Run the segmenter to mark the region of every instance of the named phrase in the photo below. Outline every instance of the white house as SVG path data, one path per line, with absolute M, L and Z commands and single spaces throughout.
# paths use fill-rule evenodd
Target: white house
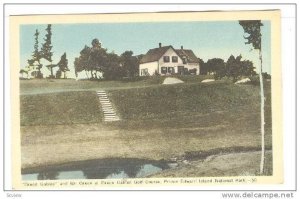
M 198 59 L 195 55 L 192 50 L 188 49 L 184 49 L 182 45 L 180 49 L 175 49 L 171 46 L 161 46 L 160 42 L 158 48 L 151 49 L 141 58 L 139 68 L 139 76 L 146 76 L 153 75 L 157 73 L 161 75 L 176 74 L 194 74 L 198 75 L 200 72 L 200 65 Z

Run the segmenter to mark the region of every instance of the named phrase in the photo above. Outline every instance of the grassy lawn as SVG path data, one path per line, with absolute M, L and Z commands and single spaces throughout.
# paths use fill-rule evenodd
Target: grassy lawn
M 124 89 L 139 88 L 144 88 L 155 85 L 160 85 L 166 77 L 160 76 L 153 76 L 151 77 L 139 77 L 133 81 L 125 79 L 121 81 L 96 81 L 84 80 L 76 81 L 72 79 L 38 79 L 24 80 L 20 80 L 20 90 L 21 94 L 32 94 L 51 93 L 55 92 L 76 91 L 85 91 L 90 90 L 92 91 L 101 89 L 106 90 Z M 211 76 L 199 75 L 200 76 L 178 77 L 187 83 L 200 82 L 204 79 L 211 78 Z
M 145 79 L 135 82 L 105 82 L 73 81 L 69 80 L 63 81 L 56 81 L 50 83 L 46 80 L 36 83 L 31 82 L 32 80 L 21 82 L 21 88 L 36 90 L 48 84 L 47 90 L 51 90 L 55 87 L 59 88 L 63 85 L 67 85 L 65 90 L 88 88 L 86 92 L 76 91 L 25 95 L 26 90 L 21 97 L 22 167 L 28 167 L 74 161 L 102 158 L 112 158 L 117 157 L 124 158 L 165 159 L 199 151 L 208 151 L 216 149 L 222 151 L 233 147 L 237 148 L 250 147 L 259 149 L 260 143 L 260 112 L 259 87 L 251 85 L 239 85 L 223 82 L 213 82 L 204 84 L 192 78 L 184 84 L 170 85 L 160 85 L 163 79 L 159 76 L 149 80 Z M 106 90 L 122 121 L 103 124 L 96 94 L 93 90 L 100 87 Z M 266 86 L 266 144 L 269 149 L 272 148 L 270 82 Z

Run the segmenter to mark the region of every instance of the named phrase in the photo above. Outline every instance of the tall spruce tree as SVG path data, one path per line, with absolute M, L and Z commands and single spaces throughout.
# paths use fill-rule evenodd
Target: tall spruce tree
M 36 77 L 38 78 L 42 78 L 43 76 L 41 72 L 41 70 L 42 66 L 40 62 L 41 56 L 41 52 L 39 50 L 39 40 L 38 42 L 39 37 L 39 33 L 37 29 L 36 30 L 36 31 L 34 35 L 35 37 L 34 51 L 32 57 L 33 57 L 33 61 L 38 63 L 38 68 L 37 66 L 38 72 L 38 73 Z
M 243 37 L 248 41 L 244 43 L 252 45 L 253 49 L 258 50 L 259 54 L 260 66 L 259 75 L 260 83 L 260 87 L 261 107 L 261 155 L 260 170 L 260 174 L 264 174 L 265 151 L 265 131 L 264 127 L 265 123 L 264 106 L 265 98 L 264 94 L 263 77 L 262 73 L 263 73 L 262 67 L 263 65 L 262 57 L 261 42 L 261 36 L 262 38 L 261 31 L 261 26 L 264 26 L 263 25 L 260 20 L 242 20 L 244 21 L 239 21 L 239 24 L 243 27 L 244 31 L 247 35 Z
M 38 42 L 39 37 L 39 33 L 37 29 L 36 30 L 36 31 L 34 35 L 35 37 L 34 51 L 32 56 L 34 61 L 38 61 L 36 62 L 40 63 L 41 53 L 40 55 L 39 46 L 39 40 Z
M 53 52 L 51 52 L 52 48 L 52 35 L 51 24 L 48 24 L 47 28 L 44 30 L 46 30 L 46 34 L 44 40 L 45 41 L 42 46 L 41 51 L 42 58 L 43 58 L 50 62 L 50 65 L 47 65 L 48 69 L 49 67 L 51 71 L 51 78 L 54 78 L 53 72 L 53 68 L 57 66 L 52 64 L 52 58 Z
M 34 35 L 34 39 L 35 41 L 34 46 L 34 50 L 32 56 L 32 58 L 27 60 L 29 65 L 29 66 L 34 67 L 35 64 L 37 64 L 38 73 L 34 72 L 34 76 L 37 78 L 42 78 L 42 74 L 40 70 L 42 65 L 40 64 L 41 54 L 39 50 L 39 33 L 37 29 L 36 30 L 36 31 Z

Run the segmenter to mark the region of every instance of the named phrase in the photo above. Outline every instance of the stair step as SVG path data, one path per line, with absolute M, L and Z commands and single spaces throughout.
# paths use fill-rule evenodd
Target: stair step
M 117 117 L 113 118 L 105 118 L 106 122 L 108 120 L 119 120 L 119 118 L 115 118 Z
M 109 114 L 103 116 L 106 118 L 118 118 L 118 116 Z
M 104 112 L 104 115 L 115 115 L 117 114 L 113 111 L 108 111 Z
M 112 108 L 112 105 L 110 104 L 102 104 L 102 107 L 105 108 Z
M 108 109 L 102 109 L 103 112 L 116 112 L 112 109 L 110 108 Z
M 107 95 L 105 91 L 96 91 L 97 95 L 99 99 L 100 105 L 101 103 L 102 111 L 104 116 L 103 121 L 108 122 L 119 121 L 120 119 L 117 115 Z

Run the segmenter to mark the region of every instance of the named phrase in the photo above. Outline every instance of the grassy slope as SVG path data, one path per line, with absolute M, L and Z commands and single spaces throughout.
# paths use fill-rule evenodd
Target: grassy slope
M 42 126 L 25 126 L 21 127 L 22 135 L 22 167 L 27 167 L 73 161 L 100 158 L 120 157 L 129 158 L 166 159 L 194 151 L 206 151 L 218 148 L 239 147 L 260 147 L 260 139 L 259 86 L 237 85 L 221 82 L 212 82 L 206 84 L 194 83 L 171 85 L 159 85 L 155 83 L 147 88 L 140 88 L 109 90 L 108 92 L 113 103 L 123 120 L 115 123 L 100 123 L 101 118 L 98 107 L 94 105 L 98 103 L 95 92 L 71 92 L 51 94 L 21 96 L 21 115 L 29 122 L 34 125 L 55 122 L 66 125 Z M 266 144 L 269 149 L 272 145 L 271 128 L 270 87 L 269 83 L 266 87 L 266 114 L 267 118 L 266 129 Z M 85 124 L 67 125 L 74 123 L 85 123 L 88 122 L 96 122 L 92 124 Z M 36 104 L 46 107 L 38 111 Z M 88 99 L 89 103 L 81 104 Z M 57 156 L 50 155 L 55 152 Z
M 54 93 L 48 94 L 26 95 L 21 95 L 20 97 L 21 125 L 42 125 L 63 124 L 86 123 L 94 123 L 101 122 L 102 118 L 102 115 L 99 110 L 99 102 L 95 92 L 88 92 L 72 92 Z
M 205 113 L 239 107 L 259 100 L 257 95 L 251 91 L 251 88 L 237 86 L 232 84 L 220 83 L 202 84 L 196 83 L 198 84 L 188 84 L 166 85 L 148 88 L 139 88 L 127 90 L 119 90 L 109 91 L 111 98 L 124 119 L 146 119 L 157 118 L 176 117 L 180 117 L 194 113 Z
M 192 125 L 201 125 L 201 122 L 219 122 L 223 118 L 211 118 L 211 121 L 202 121 L 197 119 L 203 118 L 205 114 L 216 113 L 227 111 L 236 112 L 241 111 L 241 114 L 248 115 L 254 114 L 259 116 L 259 108 L 260 104 L 259 95 L 259 87 L 250 85 L 235 85 L 231 83 L 216 82 L 206 84 L 198 83 L 167 85 L 163 85 L 147 88 L 139 88 L 124 90 L 115 90 L 109 91 L 109 95 L 116 108 L 123 119 L 128 120 L 141 121 L 146 122 L 150 120 L 158 120 L 159 125 L 171 126 L 184 125 L 186 123 L 192 123 Z M 266 106 L 267 118 L 267 124 L 270 124 L 270 87 L 268 85 L 266 94 L 267 100 Z

